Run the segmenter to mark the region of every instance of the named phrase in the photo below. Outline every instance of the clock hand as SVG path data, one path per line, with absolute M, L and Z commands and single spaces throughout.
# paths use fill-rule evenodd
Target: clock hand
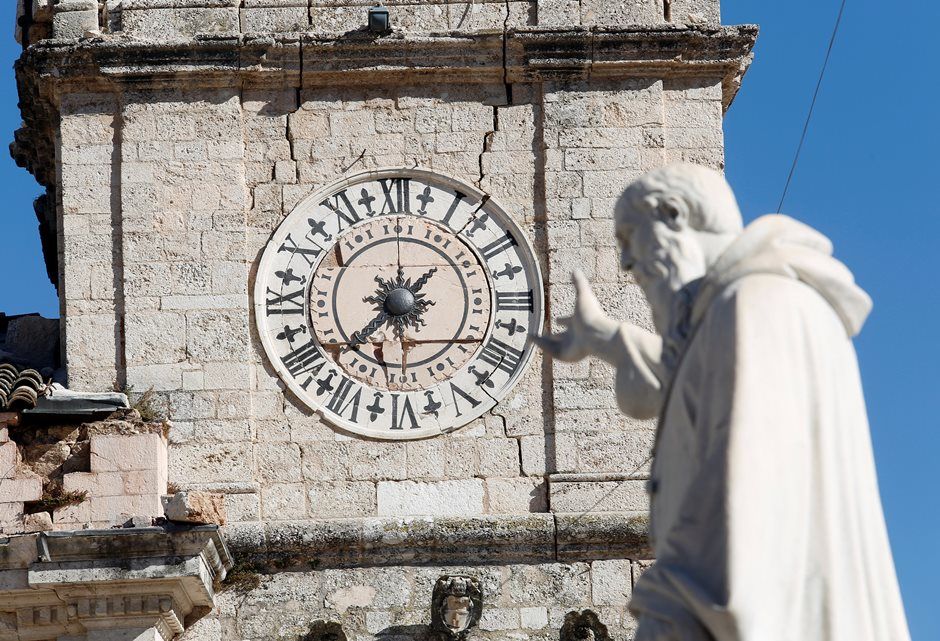
M 426 294 L 418 294 L 431 277 L 437 271 L 437 267 L 432 267 L 429 271 L 424 274 L 412 284 L 410 280 L 405 283 L 405 287 L 410 291 L 413 297 L 413 317 L 408 321 L 403 321 L 400 319 L 394 319 L 396 337 L 402 342 L 403 351 L 405 351 L 405 346 L 404 329 L 406 324 L 412 324 L 416 329 L 419 325 L 423 326 L 427 323 L 419 316 L 426 308 L 436 304 L 432 301 L 424 300 Z M 400 282 L 403 278 L 403 270 L 399 266 L 398 276 Z M 403 373 L 406 368 L 406 363 L 403 358 L 402 367 Z
M 383 311 L 382 311 L 360 331 L 353 332 L 350 338 L 350 348 L 354 348 L 365 343 L 368 337 L 382 326 L 387 321 L 387 314 Z
M 413 293 L 417 294 L 430 279 L 433 274 L 436 273 L 437 269 L 436 267 L 432 268 L 426 273 L 419 278 L 410 288 Z
M 418 293 L 438 269 L 434 267 L 424 274 L 413 284 L 404 278 L 404 270 L 399 266 L 396 280 L 387 280 L 377 275 L 375 279 L 379 286 L 375 294 L 363 298 L 364 302 L 375 304 L 379 315 L 359 332 L 353 332 L 349 346 L 353 348 L 365 342 L 366 338 L 388 321 L 393 327 L 395 336 L 403 342 L 405 328 L 410 325 L 417 327 L 426 323 L 419 315 L 435 302 L 424 300 L 425 294 Z

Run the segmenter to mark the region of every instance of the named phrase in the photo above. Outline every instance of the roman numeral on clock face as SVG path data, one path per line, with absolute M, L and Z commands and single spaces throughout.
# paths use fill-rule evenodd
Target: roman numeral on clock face
M 443 224 L 450 226 L 451 217 L 452 218 L 457 208 L 466 196 L 466 195 L 458 191 L 454 191 L 454 198 L 442 220 Z
M 313 341 L 307 343 L 283 356 L 281 360 L 292 376 L 296 378 L 302 374 L 307 374 L 309 377 L 306 382 L 301 386 L 306 389 L 313 377 L 318 373 L 325 363 L 325 359 L 318 349 Z
M 343 190 L 332 196 L 332 204 L 329 197 L 320 203 L 320 205 L 332 211 L 337 216 L 337 223 L 340 230 L 344 229 L 343 222 L 350 226 L 361 220 L 361 218 L 350 201 L 345 190 Z
M 450 387 L 454 403 L 454 408 L 458 417 L 463 415 L 462 414 L 458 400 L 458 396 L 465 401 L 470 404 L 470 409 L 474 409 L 482 403 L 480 401 L 472 397 L 472 396 L 452 382 L 450 382 Z
M 504 236 L 480 249 L 485 258 L 488 260 L 512 246 L 517 246 L 518 243 L 509 231 L 507 231 Z
M 392 403 L 392 424 L 390 429 L 395 430 L 403 430 L 407 421 L 409 429 L 417 429 L 418 425 L 415 413 L 412 407 L 409 397 L 391 393 Z
M 290 234 L 287 234 L 284 241 L 278 249 L 278 253 L 285 252 L 289 252 L 293 255 L 300 255 L 307 262 L 308 266 L 312 266 L 322 251 L 319 247 L 299 247 Z
M 327 406 L 328 409 L 340 416 L 351 407 L 352 410 L 349 416 L 350 420 L 355 422 L 357 418 L 362 389 L 357 389 L 356 393 L 347 401 L 350 392 L 353 387 L 353 382 L 348 378 L 342 377 L 340 382 L 333 391 Z
M 530 312 L 534 311 L 533 292 L 531 289 L 526 292 L 496 292 L 497 311 L 526 311 Z
M 497 339 L 493 338 L 490 342 L 485 345 L 478 359 L 497 369 L 501 370 L 510 375 L 516 370 L 523 356 L 523 351 L 516 349 L 509 345 Z
M 410 207 L 410 178 L 395 178 L 391 179 L 379 179 L 384 195 L 385 201 L 381 213 L 383 214 L 390 213 L 394 214 L 401 213 L 408 211 Z
M 302 288 L 283 295 L 269 288 L 267 288 L 268 298 L 266 298 L 266 312 L 268 316 L 275 315 L 280 315 L 303 314 L 303 299 L 304 289 Z

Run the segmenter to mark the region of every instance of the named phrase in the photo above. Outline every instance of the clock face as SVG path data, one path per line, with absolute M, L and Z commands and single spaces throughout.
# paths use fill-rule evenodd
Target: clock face
M 533 350 L 526 337 L 541 330 L 543 295 L 537 260 L 521 231 L 494 201 L 474 188 L 426 170 L 388 169 L 355 175 L 308 197 L 281 224 L 264 251 L 255 282 L 255 319 L 268 358 L 297 398 L 343 429 L 377 438 L 396 439 L 424 438 L 455 429 L 489 411 L 522 375 Z

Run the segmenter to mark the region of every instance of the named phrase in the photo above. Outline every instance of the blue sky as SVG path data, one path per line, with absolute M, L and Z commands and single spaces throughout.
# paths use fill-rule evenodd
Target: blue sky
M 940 448 L 940 421 L 933 407 L 940 382 L 940 299 L 937 278 L 940 230 L 935 189 L 940 179 L 939 75 L 933 65 L 935 41 L 915 26 L 938 23 L 940 5 L 923 1 L 849 0 L 801 159 L 783 211 L 823 231 L 835 243 L 836 255 L 852 269 L 858 282 L 874 298 L 874 310 L 856 344 L 863 378 L 886 517 L 913 640 L 940 640 L 940 613 L 936 586 L 940 571 L 937 537 L 940 523 L 937 471 Z M 727 174 L 748 220 L 777 208 L 837 12 L 839 0 L 789 0 L 785 2 L 723 1 L 723 22 L 761 24 L 755 60 L 726 119 Z
M 940 640 L 940 615 L 936 586 L 940 573 L 937 539 L 940 525 L 937 473 L 940 444 L 940 421 L 932 405 L 940 378 L 940 299 L 937 281 L 940 227 L 935 187 L 940 181 L 939 77 L 931 62 L 936 58 L 928 25 L 940 24 L 940 5 L 920 0 L 902 3 L 879 0 L 850 0 L 803 153 L 783 211 L 823 231 L 833 240 L 837 253 L 876 302 L 874 311 L 856 343 L 867 397 L 885 512 L 913 639 L 919 641 Z M 839 0 L 790 0 L 783 2 L 724 0 L 723 19 L 726 24 L 759 23 L 762 28 L 755 61 L 726 120 L 727 172 L 748 220 L 776 210 L 838 8 Z M 57 317 L 56 296 L 45 275 L 31 201 L 40 192 L 31 177 L 0 152 L 0 192 L 6 202 L 0 258 L 0 310 L 10 314 L 36 311 Z M 19 48 L 10 37 L 0 40 L 0 128 L 9 140 L 19 121 L 15 86 L 10 68 Z M 12 32 L 14 3 L 2 2 L 0 24 Z

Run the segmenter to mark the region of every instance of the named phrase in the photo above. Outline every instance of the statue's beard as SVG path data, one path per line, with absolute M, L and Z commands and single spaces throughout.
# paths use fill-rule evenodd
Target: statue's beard
M 664 342 L 663 363 L 669 371 L 674 370 L 687 343 L 691 330 L 691 310 L 702 280 L 698 278 L 685 283 L 679 266 L 670 259 L 652 261 L 645 271 L 645 278 L 642 286 L 651 308 L 655 328 L 662 337 Z

